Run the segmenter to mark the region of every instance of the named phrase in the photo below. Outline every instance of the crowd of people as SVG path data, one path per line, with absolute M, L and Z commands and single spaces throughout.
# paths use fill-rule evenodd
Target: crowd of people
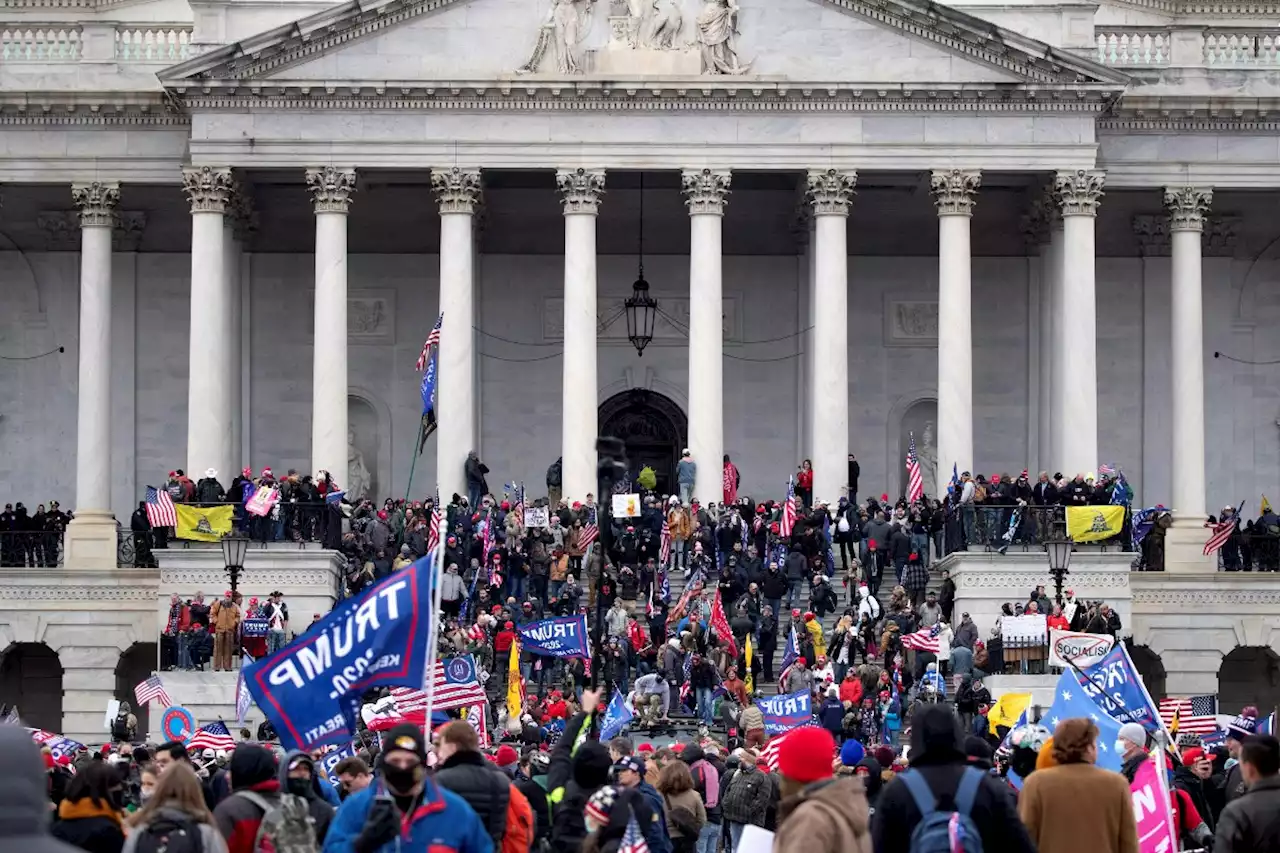
M 731 730 L 724 738 L 700 735 L 662 745 L 623 736 L 602 740 L 603 690 L 586 690 L 553 745 L 484 743 L 470 722 L 443 722 L 428 740 L 419 726 L 404 724 L 360 741 L 358 751 L 326 769 L 325 751 L 291 752 L 250 740 L 247 730 L 233 749 L 191 752 L 179 741 L 153 746 L 124 743 L 60 763 L 18 726 L 0 726 L 0 757 L 8 771 L 1 780 L 0 846 L 48 853 L 78 849 L 95 853 L 393 853 L 547 853 L 711 853 L 769 849 L 783 853 L 931 853 L 990 850 L 1012 853 L 1140 853 L 1136 809 L 1168 809 L 1179 849 L 1223 853 L 1275 853 L 1280 847 L 1274 816 L 1280 805 L 1280 741 L 1257 731 L 1256 709 L 1247 708 L 1228 725 L 1224 743 L 1209 750 L 1190 741 L 1162 750 L 1142 726 L 1128 722 L 1108 748 L 1124 757 L 1119 773 L 1097 767 L 1099 726 L 1087 716 L 1058 721 L 1052 732 L 1037 723 L 967 734 L 951 705 L 930 703 L 913 713 L 902 747 L 840 739 L 820 725 L 799 726 L 761 750 Z M 1168 804 L 1144 801 L 1129 790 L 1146 761 L 1170 779 Z

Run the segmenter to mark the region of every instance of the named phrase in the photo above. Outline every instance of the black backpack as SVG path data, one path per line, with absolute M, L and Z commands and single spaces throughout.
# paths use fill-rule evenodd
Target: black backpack
M 136 853 L 203 853 L 203 841 L 200 826 L 194 820 L 166 815 L 160 815 L 139 831 L 135 849 Z

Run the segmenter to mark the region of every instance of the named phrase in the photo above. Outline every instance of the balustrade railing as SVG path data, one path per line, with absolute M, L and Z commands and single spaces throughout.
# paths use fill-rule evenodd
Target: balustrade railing
M 188 59 L 191 27 L 165 26 L 138 27 L 121 26 L 116 29 L 116 59 L 121 62 L 152 62 L 173 64 Z
M 1130 67 L 1156 67 L 1169 65 L 1171 36 L 1169 29 L 1133 27 L 1122 30 L 1105 30 L 1096 32 L 1097 60 L 1107 66 Z
M 1278 63 L 1278 50 L 1280 46 L 1280 30 L 1241 30 L 1237 31 L 1211 31 L 1204 34 L 1203 57 L 1205 65 L 1212 67 L 1275 67 Z
M 37 25 L 0 25 L 0 62 L 63 63 L 90 61 L 117 62 L 123 64 L 143 63 L 176 64 L 190 57 L 191 26 L 164 24 L 133 25 L 123 24 L 114 25 L 114 35 L 110 24 L 100 27 L 89 25 L 41 24 Z M 102 30 L 103 40 L 98 40 L 98 29 Z M 105 54 L 97 56 L 98 50 L 106 50 Z
M 81 27 L 74 25 L 51 24 L 47 25 L 0 25 L 0 62 L 73 62 L 81 59 Z

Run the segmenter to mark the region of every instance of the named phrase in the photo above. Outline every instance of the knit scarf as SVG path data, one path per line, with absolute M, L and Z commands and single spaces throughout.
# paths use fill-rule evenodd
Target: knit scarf
M 63 800 L 59 806 L 58 815 L 60 820 L 67 820 L 84 819 L 98 817 L 107 818 L 119 826 L 121 825 L 121 817 L 112 807 L 109 803 L 95 804 L 91 798 L 87 797 L 77 801 Z

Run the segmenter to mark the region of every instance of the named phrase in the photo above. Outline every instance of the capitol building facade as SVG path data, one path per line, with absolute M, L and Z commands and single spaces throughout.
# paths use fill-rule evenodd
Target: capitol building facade
M 721 456 L 731 455 L 751 497 L 780 497 L 801 459 L 813 460 L 816 498 L 844 495 L 849 453 L 860 461 L 862 493 L 902 492 L 906 446 L 914 437 L 933 493 L 958 469 L 989 473 L 1124 471 L 1141 503 L 1175 510 L 1166 575 L 1128 575 L 1128 554 L 1098 557 L 1096 597 L 1116 600 L 1149 672 L 1172 696 L 1219 692 L 1275 705 L 1262 672 L 1280 671 L 1274 575 L 1221 575 L 1201 552 L 1205 514 L 1280 493 L 1280 79 L 1280 5 L 1270 0 L 1111 0 L 1061 3 L 895 0 L 278 0 L 0 0 L 0 383 L 0 476 L 8 501 L 56 501 L 77 513 L 58 569 L 0 569 L 0 701 L 21 697 L 70 734 L 93 738 L 106 702 L 153 666 L 159 615 L 168 596 L 221 587 L 220 556 L 183 551 L 158 570 L 118 567 L 115 526 L 169 470 L 216 471 L 225 485 L 243 468 L 324 472 L 369 498 L 464 491 L 462 460 L 474 449 L 491 469 L 490 486 L 513 480 L 542 495 L 547 467 L 562 456 L 566 499 L 594 492 L 597 433 L 613 434 L 670 489 L 682 447 L 700 461 L 698 496 L 719 500 Z M 336 586 L 331 554 L 258 554 L 256 582 L 321 602 Z M 977 598 L 1022 597 L 1044 572 L 1042 556 L 961 565 Z M 421 445 L 418 352 L 440 314 L 439 429 Z M 621 306 L 641 277 L 658 303 L 652 343 L 637 353 Z

